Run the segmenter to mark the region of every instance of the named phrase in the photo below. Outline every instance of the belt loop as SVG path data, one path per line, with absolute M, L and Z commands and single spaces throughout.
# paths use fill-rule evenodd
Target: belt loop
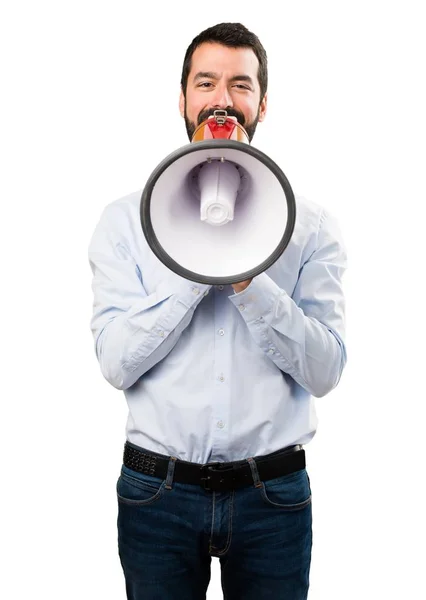
M 169 461 L 167 474 L 165 488 L 170 490 L 172 487 L 174 473 L 176 462 L 179 459 L 175 458 L 177 457 L 171 456 Z
M 253 457 L 250 457 L 246 459 L 249 463 L 251 470 L 254 483 L 254 487 L 259 488 L 263 487 L 262 486 L 262 482 L 260 481 L 259 474 L 258 472 L 256 463 Z

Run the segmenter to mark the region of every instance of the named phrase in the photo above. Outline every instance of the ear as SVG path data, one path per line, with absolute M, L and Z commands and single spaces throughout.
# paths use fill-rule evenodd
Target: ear
M 182 88 L 180 92 L 179 103 L 179 110 L 182 117 L 184 117 L 185 107 L 185 99 Z
M 266 92 L 259 106 L 259 122 L 263 121 L 266 115 L 267 109 L 267 94 Z

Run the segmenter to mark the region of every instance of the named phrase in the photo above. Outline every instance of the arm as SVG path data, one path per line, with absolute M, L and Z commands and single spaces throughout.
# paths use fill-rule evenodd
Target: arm
M 177 342 L 182 332 L 190 323 L 196 307 L 210 286 L 196 284 L 181 278 L 166 269 L 167 277 L 161 281 L 153 293 L 147 294 L 142 282 L 142 277 L 138 266 L 130 250 L 129 243 L 118 230 L 115 219 L 113 224 L 104 213 L 92 237 L 89 248 L 89 260 L 93 275 L 92 288 L 94 296 L 93 312 L 91 327 L 94 338 L 96 354 L 104 377 L 115 387 L 122 390 L 127 389 L 170 352 Z
M 321 217 L 315 250 L 302 267 L 292 297 L 278 287 L 265 272 L 253 279 L 245 289 L 230 298 L 246 322 L 251 334 L 261 349 L 283 372 L 287 373 L 301 386 L 316 397 L 324 396 L 337 385 L 346 362 L 346 351 L 344 343 L 344 300 L 341 279 L 346 267 L 346 254 L 336 222 L 324 212 Z

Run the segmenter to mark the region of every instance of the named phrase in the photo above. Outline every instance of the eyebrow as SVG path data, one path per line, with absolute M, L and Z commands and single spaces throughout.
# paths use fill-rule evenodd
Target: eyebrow
M 194 83 L 200 79 L 205 79 L 205 78 L 209 79 L 218 80 L 220 79 L 220 75 L 218 73 L 206 71 L 207 72 L 199 71 L 194 77 Z M 239 74 L 232 77 L 230 80 L 231 83 L 238 81 L 243 81 L 249 83 L 253 88 L 253 81 L 251 77 L 247 75 L 243 74 Z

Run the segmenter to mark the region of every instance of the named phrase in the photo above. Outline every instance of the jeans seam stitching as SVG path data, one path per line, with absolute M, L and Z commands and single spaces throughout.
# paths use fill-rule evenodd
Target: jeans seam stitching
M 122 496 L 117 493 L 117 497 L 119 501 L 125 504 L 133 506 L 142 506 L 147 505 L 161 498 L 163 494 L 162 493 L 164 489 L 163 483 L 154 496 L 146 500 L 128 499 Z
M 291 512 L 303 509 L 311 503 L 312 499 L 312 494 L 304 501 L 299 503 L 291 504 L 282 504 L 274 502 L 267 496 L 264 486 L 261 491 L 262 496 L 267 503 L 268 504 Z
M 226 547 L 222 550 L 217 550 L 217 554 L 219 555 L 223 555 L 227 552 L 228 552 L 231 542 L 232 534 L 233 512 L 233 508 L 235 495 L 235 491 L 233 490 L 232 490 L 230 499 L 229 503 L 229 507 L 230 513 L 228 523 L 228 537 L 225 546 Z
M 209 549 L 209 553 L 211 554 L 213 549 L 215 548 L 212 543 L 214 526 L 215 506 L 215 493 L 213 490 L 212 497 L 212 503 L 213 507 L 212 512 L 212 521 L 210 533 Z

